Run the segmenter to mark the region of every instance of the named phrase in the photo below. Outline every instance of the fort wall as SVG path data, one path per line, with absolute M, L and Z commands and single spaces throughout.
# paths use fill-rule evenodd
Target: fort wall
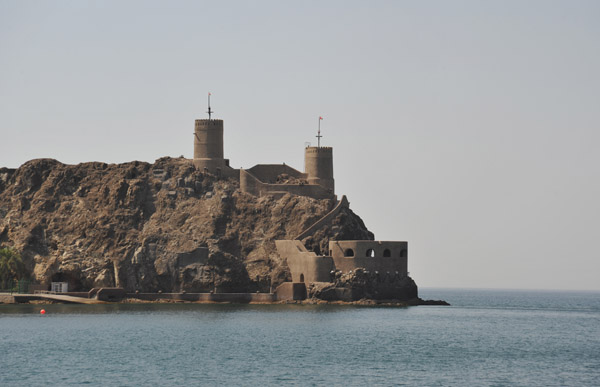
M 317 230 L 333 220 L 342 209 L 343 208 L 349 208 L 349 203 L 346 196 L 343 194 L 342 198 L 330 212 L 316 222 L 310 226 L 294 239 L 301 240 L 313 234 Z
M 275 164 L 257 165 L 247 170 L 230 168 L 229 160 L 224 158 L 223 141 L 224 128 L 223 120 L 215 119 L 196 119 L 194 129 L 194 155 L 193 164 L 199 170 L 216 175 L 239 180 L 241 191 L 257 196 L 267 195 L 282 196 L 289 193 L 294 195 L 307 196 L 317 199 L 330 199 L 335 197 L 334 188 L 332 147 L 306 147 L 305 152 L 305 174 L 284 164 Z
M 387 241 L 330 241 L 329 246 L 329 252 L 335 264 L 336 270 L 340 270 L 345 273 L 360 267 L 370 271 L 389 272 L 393 273 L 397 272 L 401 275 L 407 275 L 407 256 L 408 246 L 407 242 Z
M 408 276 L 407 265 L 407 242 L 385 241 L 329 241 L 329 256 L 319 256 L 312 252 L 308 251 L 300 240 L 276 240 L 276 247 L 279 255 L 286 260 L 291 272 L 292 282 L 301 283 L 332 282 L 332 272 L 340 271 L 345 274 L 360 268 L 382 278 L 397 278 L 401 279 Z
M 149 301 L 154 301 L 163 299 L 170 300 L 198 302 L 216 302 L 239 303 L 271 303 L 277 301 L 277 295 L 273 293 L 129 293 L 126 297 Z
M 276 288 L 274 292 L 278 300 L 302 300 L 306 299 L 307 291 L 305 283 L 284 282 Z
M 260 191 L 262 187 L 262 183 L 255 177 L 249 172 L 241 168 L 239 172 L 240 186 L 240 190 L 243 192 L 248 193 L 255 196 L 260 196 Z
M 288 193 L 291 194 L 303 196 L 308 196 L 317 199 L 330 199 L 334 196 L 331 191 L 319 185 L 303 184 L 276 184 L 266 183 L 260 180 L 249 171 L 251 170 L 239 170 L 240 188 L 241 191 L 257 196 L 269 195 L 278 196 L 282 196 Z M 269 173 L 274 176 L 274 171 Z M 269 167 L 267 166 L 256 166 L 259 167 Z M 267 169 L 262 169 L 260 170 L 264 171 Z
M 294 178 L 307 180 L 307 174 L 301 172 L 285 164 L 259 164 L 247 170 L 251 174 L 262 182 L 271 184 L 278 183 L 278 178 L 282 175 L 287 175 Z
M 331 279 L 330 273 L 334 268 L 334 264 L 332 258 L 327 256 L 318 256 L 313 252 L 309 252 L 300 241 L 292 240 L 275 240 L 278 253 L 282 258 L 286 259 L 292 276 L 292 282 L 300 283 L 329 282 Z
M 223 141 L 224 128 L 223 120 L 215 119 L 196 119 L 194 129 L 194 155 L 193 164 L 199 170 L 219 176 L 240 180 L 240 190 L 256 196 L 271 195 L 277 197 L 289 194 L 311 197 L 317 199 L 328 199 L 335 198 L 333 171 L 333 153 L 331 147 L 306 147 L 305 152 L 305 169 L 304 173 L 284 164 L 275 164 L 257 165 L 247 170 L 230 168 L 229 160 L 224 158 Z

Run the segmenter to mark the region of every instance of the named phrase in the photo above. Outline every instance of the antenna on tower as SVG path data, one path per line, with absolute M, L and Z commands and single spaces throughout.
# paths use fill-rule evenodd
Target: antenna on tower
M 318 146 L 320 149 L 320 141 L 321 137 L 324 137 L 321 135 L 320 126 L 321 120 L 323 120 L 323 117 L 321 116 L 319 116 L 318 131 L 318 135 L 316 136 L 318 140 Z
M 211 110 L 210 101 L 211 94 L 209 91 L 208 96 L 208 110 L 207 112 L 209 116 L 209 121 L 211 118 L 212 113 L 213 113 L 215 112 Z

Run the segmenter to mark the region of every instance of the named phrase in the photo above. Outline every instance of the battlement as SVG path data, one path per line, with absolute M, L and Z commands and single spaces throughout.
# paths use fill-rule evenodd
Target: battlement
M 196 119 L 195 122 L 195 126 L 220 126 L 218 125 L 223 126 L 223 120 L 219 119 Z
M 315 153 L 332 154 L 333 148 L 331 147 L 306 147 L 305 150 L 306 153 Z

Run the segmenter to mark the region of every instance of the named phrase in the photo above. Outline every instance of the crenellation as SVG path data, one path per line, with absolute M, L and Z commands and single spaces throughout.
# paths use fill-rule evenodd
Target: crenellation
M 333 149 L 332 147 L 307 147 L 305 148 L 307 153 L 332 153 Z

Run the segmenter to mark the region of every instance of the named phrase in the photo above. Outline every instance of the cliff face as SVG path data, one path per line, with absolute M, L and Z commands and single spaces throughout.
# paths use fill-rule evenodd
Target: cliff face
M 317 200 L 305 197 L 287 195 L 279 199 L 268 197 L 259 198 L 240 192 L 238 183 L 233 180 L 221 179 L 196 171 L 189 160 L 162 158 L 153 163 L 133 162 L 122 164 L 89 163 L 66 165 L 51 159 L 32 160 L 15 170 L 0 168 L 0 244 L 14 247 L 20 251 L 35 280 L 42 283 L 59 280 L 68 281 L 73 290 L 107 286 L 121 286 L 130 291 L 201 292 L 212 290 L 245 292 L 268 291 L 269 287 L 291 279 L 286 265 L 276 254 L 274 239 L 292 239 L 334 207 L 333 200 Z M 329 239 L 374 239 L 360 218 L 348 209 L 344 209 L 330 225 L 323 228 L 306 240 L 306 247 L 326 252 Z

